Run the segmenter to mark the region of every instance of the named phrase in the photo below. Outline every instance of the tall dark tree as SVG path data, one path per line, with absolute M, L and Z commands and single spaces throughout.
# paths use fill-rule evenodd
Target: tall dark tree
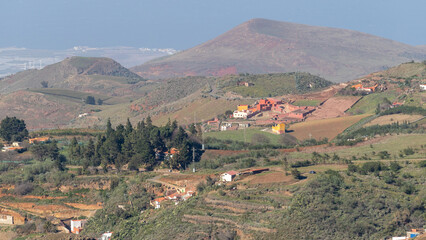
M 107 123 L 106 136 L 107 138 L 111 136 L 114 132 L 114 128 L 113 130 L 110 118 L 108 118 Z
M 190 124 L 188 128 L 188 131 L 193 135 L 195 135 L 197 132 L 195 124 Z
M 91 139 L 90 138 L 87 147 L 85 149 L 84 154 L 84 158 L 88 161 L 89 165 L 95 166 L 94 163 L 94 159 L 96 152 L 95 146 L 93 140 Z
M 178 148 L 178 153 L 173 156 L 174 160 L 173 162 L 175 166 L 172 167 L 176 168 L 181 169 L 185 169 L 187 164 L 190 162 L 191 158 L 191 151 L 190 149 L 191 147 L 187 140 L 185 139 Z
M 42 86 L 42 88 L 48 88 L 48 81 L 43 81 L 40 83 Z
M 18 119 L 15 117 L 7 117 L 1 121 L 0 126 L 0 137 L 2 137 L 5 141 L 9 142 L 14 141 L 21 141 L 25 138 L 28 137 L 28 130 L 26 129 L 26 125 L 24 120 Z
M 153 146 L 153 148 L 157 149 L 159 151 L 165 151 L 165 145 L 161 137 L 160 130 L 157 128 L 156 128 L 152 130 L 150 135 L 151 143 Z
M 70 159 L 73 163 L 78 163 L 82 157 L 82 154 L 80 145 L 79 145 L 77 140 L 75 136 L 71 141 L 69 146 L 68 149 L 68 155 Z
M 185 131 L 182 127 L 179 127 L 177 131 L 174 133 L 173 142 L 174 144 L 172 145 L 178 146 L 184 143 L 184 140 L 188 137 Z
M 126 135 L 127 136 L 131 133 L 133 132 L 133 128 L 132 124 L 129 119 L 128 117 L 127 120 L 127 121 L 125 129 Z
M 146 126 L 149 130 L 150 129 L 153 127 L 152 122 L 152 120 L 150 116 L 149 115 L 146 119 Z
M 94 97 L 92 96 L 87 96 L 85 100 L 86 105 L 87 104 L 94 105 L 96 104 L 96 101 Z

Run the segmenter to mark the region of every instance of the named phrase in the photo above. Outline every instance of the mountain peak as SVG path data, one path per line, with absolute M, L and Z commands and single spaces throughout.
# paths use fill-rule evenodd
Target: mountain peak
M 48 87 L 52 88 L 61 88 L 73 90 L 79 90 L 84 89 L 88 91 L 93 91 L 110 93 L 106 86 L 115 86 L 143 81 L 144 79 L 121 65 L 115 61 L 109 58 L 87 57 L 80 57 L 76 56 L 67 58 L 62 61 L 45 67 L 39 70 L 28 70 L 6 77 L 0 81 L 0 93 L 6 93 L 29 88 L 42 88 L 42 82 L 48 82 Z
M 255 18 L 241 24 L 214 39 L 192 48 L 168 57 L 151 61 L 131 69 L 141 76 L 149 78 L 162 78 L 197 75 L 220 75 L 243 73 L 269 73 L 302 71 L 317 75 L 336 82 L 343 82 L 411 60 L 421 60 L 426 57 L 426 51 L 423 49 L 383 38 L 351 30 L 313 26 L 288 22 L 282 22 L 259 18 Z

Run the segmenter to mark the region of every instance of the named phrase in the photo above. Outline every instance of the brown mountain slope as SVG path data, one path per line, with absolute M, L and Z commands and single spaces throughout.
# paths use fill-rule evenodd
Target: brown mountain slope
M 61 62 L 47 66 L 40 70 L 31 70 L 23 71 L 13 75 L 0 79 L 0 94 L 4 94 L 29 88 L 42 88 L 41 82 L 46 81 L 49 88 L 58 88 L 72 90 L 91 92 L 110 95 L 118 95 L 114 90 L 128 88 L 129 84 L 143 81 L 144 79 L 123 67 L 112 59 L 106 58 L 72 57 L 66 59 Z
M 198 75 L 222 75 L 240 73 L 264 73 L 302 71 L 317 75 L 336 82 L 341 82 L 351 80 L 369 73 L 412 60 L 423 60 L 426 56 L 426 50 L 383 38 L 355 31 L 324 27 L 311 26 L 293 23 L 273 21 L 262 19 L 253 19 L 238 26 L 214 39 L 195 47 L 168 57 L 158 59 L 130 69 L 143 77 L 158 78 Z
M 76 118 L 78 114 L 86 111 L 88 107 L 84 107 L 80 104 L 67 101 L 59 101 L 44 94 L 21 90 L 6 95 L 0 96 L 0 120 L 8 116 L 15 116 L 21 119 L 24 119 L 29 129 L 55 128 L 58 127 L 68 125 L 71 120 Z

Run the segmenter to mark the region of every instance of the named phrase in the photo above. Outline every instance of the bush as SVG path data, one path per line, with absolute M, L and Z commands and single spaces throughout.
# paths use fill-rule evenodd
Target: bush
M 349 164 L 348 167 L 348 172 L 350 172 L 354 173 L 359 171 L 359 169 L 356 165 L 352 164 Z
M 262 134 L 258 133 L 254 134 L 253 134 L 251 138 L 251 143 L 255 145 L 258 144 L 268 144 L 270 143 L 270 139 L 266 136 Z
M 296 169 L 292 169 L 291 172 L 292 176 L 296 179 L 298 179 L 298 180 L 302 178 L 300 171 L 299 171 Z
M 243 159 L 240 164 L 239 167 L 242 168 L 248 168 L 252 167 L 256 165 L 256 163 L 255 159 L 251 158 L 245 158 L 247 159 Z
M 408 148 L 402 150 L 405 155 L 413 155 L 415 152 L 413 148 L 408 147 Z
M 370 173 L 379 172 L 381 171 L 383 167 L 381 163 L 379 162 L 368 162 L 363 164 L 360 170 L 362 174 L 366 174 L 370 172 Z
M 14 191 L 15 194 L 18 195 L 26 195 L 32 192 L 34 188 L 33 184 L 29 183 L 21 183 L 23 184 L 16 185 Z
M 23 225 L 17 226 L 16 227 L 16 231 L 18 234 L 27 235 L 32 233 L 36 231 L 36 226 L 34 222 L 28 222 Z
M 390 154 L 386 151 L 382 151 L 378 153 L 378 156 L 382 159 L 389 159 L 390 158 Z
M 399 169 L 403 168 L 396 162 L 391 162 L 389 167 L 392 171 L 396 172 L 400 170 Z
M 298 161 L 292 164 L 291 165 L 292 168 L 295 168 L 309 166 L 313 164 L 308 160 L 304 160 L 306 161 Z

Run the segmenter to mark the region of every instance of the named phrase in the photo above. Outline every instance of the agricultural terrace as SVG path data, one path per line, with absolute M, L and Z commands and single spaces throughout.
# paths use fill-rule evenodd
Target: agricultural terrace
M 295 102 L 291 103 L 296 106 L 315 106 L 315 107 L 319 105 L 321 102 L 321 100 L 313 99 L 299 99 L 301 100 L 296 100 Z
M 269 138 L 269 143 L 274 144 L 279 144 L 280 136 L 275 134 L 273 134 L 267 131 L 261 131 L 265 129 L 266 128 L 261 128 L 251 127 L 244 130 L 226 131 L 214 132 L 210 132 L 204 133 L 204 137 L 212 137 L 221 140 L 228 140 L 245 142 L 249 143 L 252 139 L 254 136 L 259 134 L 266 137 L 268 140 Z
M 389 115 L 381 116 L 364 125 L 365 127 L 375 125 L 383 125 L 390 124 L 398 122 L 401 123 L 406 122 L 410 123 L 415 122 L 425 117 L 421 115 L 396 114 L 391 114 L 393 115 Z
M 298 123 L 293 124 L 287 129 L 291 132 L 288 133 L 300 140 L 312 138 L 319 140 L 322 139 L 327 138 L 330 140 L 336 137 L 340 133 L 344 131 L 347 128 L 361 120 L 369 115 L 364 114 L 364 115 L 347 116 L 343 117 L 315 120 Z
M 331 156 L 335 154 L 342 158 L 353 160 L 398 160 L 419 159 L 425 159 L 426 151 L 424 139 L 426 138 L 426 134 L 411 134 L 409 135 L 399 135 L 387 136 L 370 140 L 351 147 L 347 146 L 319 148 L 312 148 L 307 151 L 289 153 L 290 158 L 294 160 L 298 159 L 303 160 L 312 158 L 312 152 L 315 151 L 320 154 L 324 154 L 326 153 Z M 412 153 L 409 149 L 413 149 Z M 384 154 L 385 151 L 388 154 Z
M 231 100 L 221 99 L 207 98 L 203 98 L 203 99 L 195 101 L 185 106 L 181 109 L 173 113 L 164 114 L 160 114 L 153 117 L 153 123 L 159 125 L 163 125 L 167 123 L 168 119 L 176 119 L 180 123 L 185 124 L 189 124 L 194 122 L 194 114 L 197 122 L 212 119 L 217 116 L 224 113 L 226 110 L 230 110 L 235 109 L 235 106 L 242 104 L 249 104 L 253 102 L 253 100 Z

